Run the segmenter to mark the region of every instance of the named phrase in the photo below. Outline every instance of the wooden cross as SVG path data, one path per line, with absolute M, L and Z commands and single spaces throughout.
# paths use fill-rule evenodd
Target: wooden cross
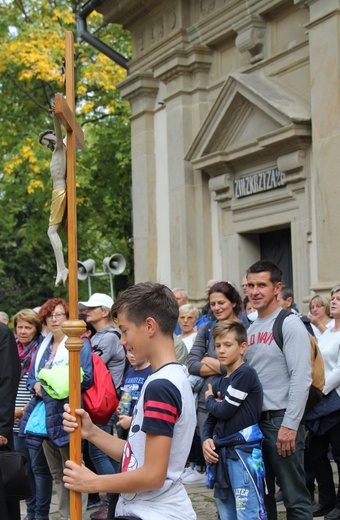
M 66 101 L 60 93 L 55 95 L 55 114 L 65 127 L 67 132 L 67 144 L 66 148 L 67 158 L 67 189 L 68 257 L 69 316 L 69 320 L 63 323 L 63 331 L 68 337 L 66 345 L 69 351 L 69 402 L 72 413 L 81 406 L 80 375 L 80 352 L 84 342 L 79 338 L 86 329 L 85 323 L 78 320 L 78 290 L 77 267 L 77 223 L 76 200 L 76 144 L 81 149 L 84 145 L 84 138 L 82 130 L 75 117 L 74 57 L 74 43 L 72 31 L 67 31 L 65 35 L 66 51 L 65 63 L 66 69 Z M 78 464 L 82 463 L 81 450 L 81 430 L 79 426 L 74 433 L 70 434 L 70 459 Z M 81 494 L 70 490 L 70 520 L 77 520 L 82 518 L 82 509 Z

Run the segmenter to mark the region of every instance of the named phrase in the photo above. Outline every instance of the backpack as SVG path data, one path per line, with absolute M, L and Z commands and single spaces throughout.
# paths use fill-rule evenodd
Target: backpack
M 309 392 L 309 394 L 306 405 L 306 410 L 319 402 L 323 396 L 322 392 L 325 384 L 324 364 L 321 352 L 318 346 L 316 338 L 308 332 L 310 342 L 312 375 L 312 383 Z M 272 332 L 275 341 L 281 350 L 283 350 L 283 335 L 282 328 L 284 319 L 292 313 L 284 309 L 282 309 L 278 315 L 274 323 Z
M 89 388 L 82 393 L 84 408 L 89 414 L 93 422 L 96 424 L 106 425 L 119 404 L 119 401 L 113 380 L 110 372 L 106 365 L 100 357 L 100 356 L 92 352 L 93 378 L 93 382 L 90 388 Z

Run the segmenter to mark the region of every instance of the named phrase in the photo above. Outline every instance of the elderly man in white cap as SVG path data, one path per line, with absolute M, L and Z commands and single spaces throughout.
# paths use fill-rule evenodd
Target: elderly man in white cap
M 111 297 L 102 293 L 94 293 L 87 302 L 80 302 L 81 306 L 85 307 L 84 312 L 86 315 L 86 321 L 93 326 L 96 332 L 91 338 L 91 342 L 94 352 L 100 356 L 107 366 L 111 373 L 113 381 L 118 392 L 121 386 L 125 365 L 125 351 L 123 347 L 119 342 L 120 336 L 120 331 L 114 326 L 110 316 L 110 312 L 113 302 Z
M 93 326 L 96 332 L 91 338 L 92 347 L 94 352 L 100 356 L 109 369 L 118 394 L 119 395 L 125 368 L 125 349 L 120 343 L 120 331 L 113 324 L 110 316 L 110 312 L 113 302 L 111 297 L 102 293 L 94 293 L 87 302 L 80 302 L 80 306 L 86 309 L 83 311 L 86 315 L 86 321 Z M 102 451 L 89 442 L 89 454 L 98 474 L 112 474 L 116 472 L 116 464 Z M 106 432 L 113 433 L 114 415 L 106 426 L 97 425 Z M 107 518 L 107 504 L 103 508 L 95 513 L 93 518 L 105 518 L 105 512 Z

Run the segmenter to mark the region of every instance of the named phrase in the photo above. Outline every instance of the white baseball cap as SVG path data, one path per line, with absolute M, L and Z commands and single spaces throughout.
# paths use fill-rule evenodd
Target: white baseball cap
M 109 296 L 105 294 L 101 293 L 94 293 L 89 299 L 87 302 L 79 302 L 82 306 L 87 307 L 96 307 L 103 306 L 109 309 L 111 309 L 111 308 L 113 304 L 113 299 Z

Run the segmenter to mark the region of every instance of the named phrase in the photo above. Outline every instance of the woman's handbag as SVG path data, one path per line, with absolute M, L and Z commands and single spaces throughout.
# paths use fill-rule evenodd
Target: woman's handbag
M 27 468 L 27 459 L 22 453 L 15 451 L 4 451 L 0 450 L 0 475 L 2 479 L 3 487 L 6 498 L 21 500 L 23 500 L 32 496 L 32 491 L 30 486 Z

